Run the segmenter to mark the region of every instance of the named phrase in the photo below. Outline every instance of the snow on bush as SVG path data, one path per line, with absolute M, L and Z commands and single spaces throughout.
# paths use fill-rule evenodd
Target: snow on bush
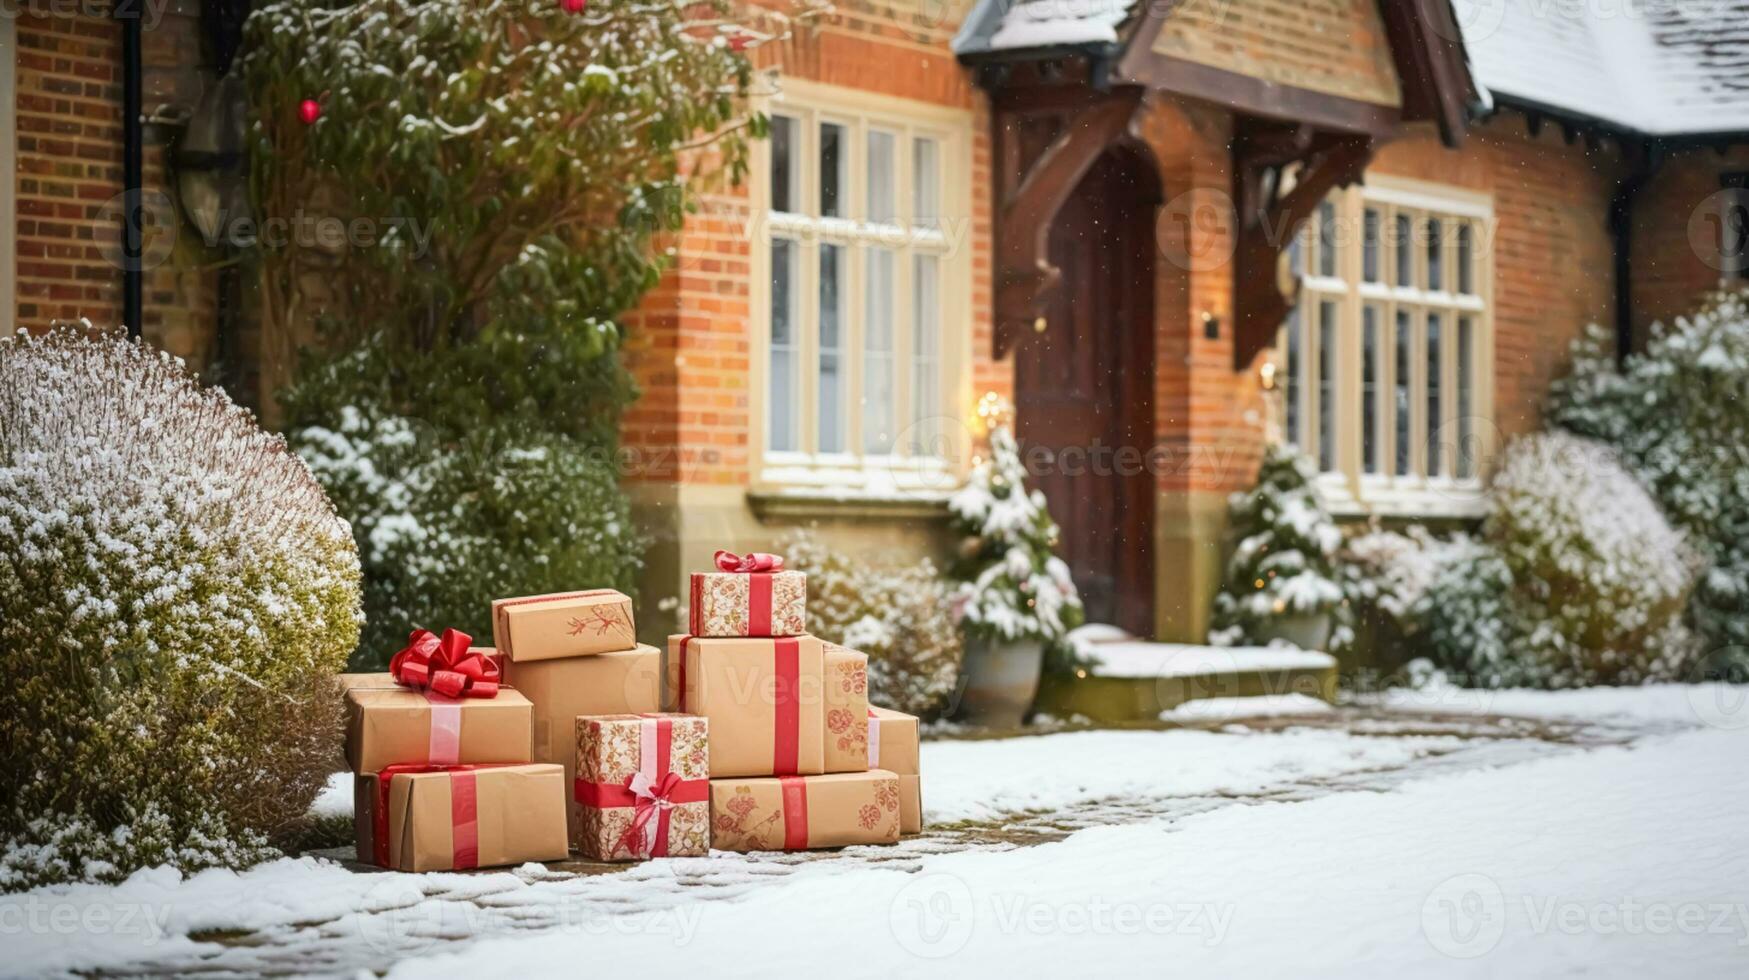
M 268 855 L 271 841 L 295 827 L 324 781 L 340 729 L 339 700 L 331 685 L 359 633 L 359 565 L 351 534 L 303 463 L 220 391 L 202 388 L 178 361 L 135 342 L 60 328 L 42 336 L 0 339 L 0 554 L 0 648 L 7 652 L 7 683 L 0 685 L 0 889 L 68 879 L 117 880 L 138 867 L 165 863 L 184 869 L 247 863 Z
M 956 686 L 962 651 L 961 635 L 951 619 L 948 586 L 930 560 L 889 567 L 860 561 L 838 553 L 806 534 L 793 535 L 785 544 L 786 566 L 808 574 L 808 612 L 810 633 L 868 654 L 870 694 L 873 703 L 929 718 L 940 716 L 948 707 Z
M 1286 616 L 1331 615 L 1336 622 L 1330 645 L 1340 647 L 1350 639 L 1337 557 L 1343 538 L 1313 489 L 1313 465 L 1292 446 L 1270 446 L 1253 489 L 1230 498 L 1232 529 L 1239 539 L 1226 568 L 1222 589 L 1216 596 L 1210 641 L 1218 645 L 1261 644 L 1272 639 L 1271 625 Z
M 1618 370 L 1605 332 L 1595 327 L 1576 347 L 1574 372 L 1554 386 L 1550 416 L 1555 424 L 1612 446 L 1710 564 L 1698 582 L 1690 607 L 1693 622 L 1715 653 L 1731 646 L 1749 660 L 1749 477 L 1749 300 L 1740 294 L 1722 293 L 1707 300 L 1695 315 L 1654 327 L 1645 352 L 1630 357 Z
M 1044 493 L 1026 486 L 1027 473 L 1015 438 L 1007 425 L 997 424 L 989 432 L 990 457 L 975 466 L 966 484 L 948 500 L 953 530 L 960 535 L 960 555 L 951 572 L 960 583 L 954 595 L 955 618 L 970 637 L 1003 641 L 1041 640 L 1053 646 L 1084 619 L 1083 606 L 1067 565 L 1052 552 L 1059 543 L 1059 528 L 1051 517 Z
M 1649 495 L 1604 446 L 1559 431 L 1522 438 L 1507 449 L 1494 480 L 1483 542 L 1462 547 L 1449 556 L 1418 605 L 1435 659 L 1480 686 L 1568 687 L 1597 684 L 1631 684 L 1682 677 L 1696 649 L 1681 619 L 1699 563 L 1680 532 L 1672 528 Z

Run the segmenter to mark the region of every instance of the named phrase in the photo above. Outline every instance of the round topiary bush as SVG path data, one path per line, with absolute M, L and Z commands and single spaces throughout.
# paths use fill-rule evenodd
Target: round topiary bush
M 361 620 L 358 558 L 351 534 L 303 463 L 218 390 L 202 388 L 178 360 L 132 341 L 59 327 L 43 336 L 0 339 L 0 599 L 0 648 L 7 652 L 9 681 L 0 689 L 0 889 L 68 879 L 114 880 L 141 866 L 168 864 L 184 869 L 248 863 L 270 855 L 274 839 L 296 827 L 323 782 L 340 729 L 340 702 L 331 680 L 357 642 Z

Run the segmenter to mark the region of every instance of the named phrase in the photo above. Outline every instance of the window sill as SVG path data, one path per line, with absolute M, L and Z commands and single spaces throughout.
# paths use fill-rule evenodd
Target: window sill
M 1339 519 L 1352 520 L 1376 517 L 1386 519 L 1419 519 L 1473 521 L 1485 516 L 1487 507 L 1486 492 L 1479 480 L 1401 479 L 1381 477 L 1362 477 L 1357 488 L 1344 474 L 1327 473 L 1319 476 L 1315 484 L 1320 499 L 1333 516 Z
M 844 489 L 808 487 L 804 488 L 776 488 L 749 490 L 745 496 L 756 517 L 762 520 L 821 518 L 872 520 L 945 520 L 948 516 L 947 501 L 951 493 L 924 491 L 875 493 Z

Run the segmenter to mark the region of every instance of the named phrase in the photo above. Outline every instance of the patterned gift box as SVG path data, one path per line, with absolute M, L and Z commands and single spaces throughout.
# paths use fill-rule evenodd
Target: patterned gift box
M 691 573 L 687 632 L 698 637 L 776 637 L 799 636 L 806 633 L 806 577 L 803 573 L 783 570 L 781 557 L 758 553 L 741 556 L 719 551 L 716 556 L 717 572 Z
M 503 599 L 493 601 L 493 647 L 508 661 L 530 661 L 581 656 L 627 650 L 636 646 L 634 619 L 630 599 L 614 589 L 599 589 Z
M 733 851 L 798 850 L 896 842 L 900 832 L 899 777 L 883 769 L 864 772 L 808 776 L 714 779 L 710 781 L 711 843 L 714 848 Z
M 824 675 L 824 701 L 826 730 L 823 734 L 826 772 L 856 772 L 878 767 L 868 765 L 869 748 L 868 737 L 872 727 L 868 722 L 869 706 L 867 695 L 867 658 L 865 654 L 831 643 L 823 645 Z
M 583 716 L 576 718 L 577 770 L 575 794 L 581 816 L 575 841 L 578 851 L 598 861 L 625 861 L 667 856 L 702 856 L 708 854 L 710 837 L 708 726 L 705 719 L 692 715 L 650 713 Z
M 898 775 L 901 795 L 901 832 L 908 834 L 921 832 L 922 826 L 920 787 L 920 725 L 917 717 L 890 709 L 872 706 L 868 709 L 867 764 L 870 769 L 886 769 Z

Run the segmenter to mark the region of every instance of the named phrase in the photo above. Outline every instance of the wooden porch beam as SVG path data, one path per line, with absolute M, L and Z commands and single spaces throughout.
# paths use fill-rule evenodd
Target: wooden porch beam
M 1060 270 L 1048 260 L 1049 233 L 1057 213 L 1098 157 L 1126 133 L 1142 98 L 1142 89 L 1126 88 L 1080 112 L 1066 115 L 1066 123 L 1053 141 L 1029 165 L 1017 160 L 1004 161 L 1004 177 L 1012 173 L 1012 193 L 1004 193 L 999 201 L 996 232 L 996 279 L 994 357 L 1001 359 L 1010 350 L 1022 330 L 1029 329 L 1042 314 L 1046 299 L 1060 281 Z M 997 126 L 1017 126 L 1021 120 L 1017 115 L 998 118 Z M 1019 142 L 1010 135 L 998 144 L 1017 154 Z

